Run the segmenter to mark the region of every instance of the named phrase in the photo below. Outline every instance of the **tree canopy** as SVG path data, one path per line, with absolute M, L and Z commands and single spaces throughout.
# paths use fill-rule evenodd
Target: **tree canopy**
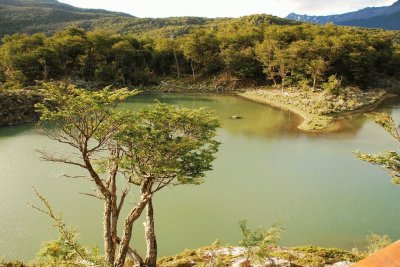
M 266 17 L 254 15 L 236 20 L 222 20 L 212 26 L 207 24 L 178 35 L 121 35 L 111 31 L 98 30 L 89 32 L 79 28 L 71 27 L 50 36 L 39 34 L 30 35 L 18 34 L 4 37 L 0 49 L 0 88 L 11 88 L 37 84 L 36 80 L 70 80 L 98 87 L 113 85 L 118 87 L 156 84 L 165 77 L 181 78 L 216 77 L 223 76 L 261 85 L 271 84 L 301 88 L 307 86 L 314 89 L 323 88 L 323 84 L 329 82 L 329 77 L 336 76 L 343 85 L 352 85 L 364 88 L 384 85 L 387 80 L 396 79 L 400 65 L 400 48 L 397 32 L 325 25 L 298 24 L 294 25 L 286 25 L 268 24 Z

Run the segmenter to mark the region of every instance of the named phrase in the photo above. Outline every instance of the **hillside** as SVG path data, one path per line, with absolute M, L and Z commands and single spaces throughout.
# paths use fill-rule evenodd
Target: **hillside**
M 137 18 L 127 14 L 95 9 L 86 9 L 78 8 L 52 0 L 0 0 L 0 38 L 7 34 L 20 33 L 29 33 L 27 34 L 40 33 L 51 34 L 70 25 L 74 25 L 87 30 L 92 30 L 97 29 L 108 30 L 119 33 L 140 35 L 146 33 L 167 36 L 179 36 L 187 33 L 192 29 L 200 26 L 217 27 L 226 23 L 226 22 L 239 19 L 223 18 L 214 19 L 195 17 L 184 17 L 162 18 Z M 272 16 L 266 15 L 255 15 L 250 17 L 254 20 L 253 24 L 272 24 L 285 25 L 294 24 L 293 21 Z
M 325 24 L 331 22 L 338 25 L 356 26 L 372 28 L 382 28 L 387 29 L 396 30 L 400 29 L 400 1 L 396 1 L 393 5 L 389 6 L 377 7 L 370 7 L 353 12 L 346 13 L 338 15 L 321 16 L 317 16 L 301 15 L 294 13 L 289 14 L 286 18 L 293 20 L 321 24 Z
M 48 33 L 60 28 L 64 25 L 73 22 L 77 22 L 90 21 L 105 18 L 128 18 L 133 17 L 127 14 L 102 10 L 76 8 L 70 5 L 60 3 L 54 0 L 0 0 L 0 36 L 17 32 L 31 33 L 40 32 Z

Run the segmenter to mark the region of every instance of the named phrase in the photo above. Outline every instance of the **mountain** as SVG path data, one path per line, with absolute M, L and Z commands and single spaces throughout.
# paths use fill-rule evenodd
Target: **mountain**
M 84 9 L 71 6 L 66 4 L 60 3 L 55 0 L 0 0 L 0 36 L 17 32 L 22 32 L 31 33 L 41 31 L 43 28 L 45 33 L 59 27 L 62 24 L 80 21 L 89 21 L 104 18 L 132 18 L 132 16 L 127 14 L 116 12 L 112 12 L 104 10 L 90 9 Z
M 293 20 L 321 24 L 325 24 L 331 22 L 338 25 L 356 26 L 372 28 L 381 28 L 395 30 L 400 30 L 400 0 L 390 6 L 376 7 L 370 7 L 353 12 L 346 13 L 337 15 L 321 16 L 317 16 L 301 15 L 294 13 L 289 14 L 286 18 Z
M 61 3 L 55 0 L 0 0 L 0 40 L 5 34 L 24 33 L 42 33 L 49 34 L 62 29 L 70 25 L 73 25 L 87 30 L 102 29 L 124 34 L 134 34 L 138 35 L 147 34 L 155 36 L 176 36 L 188 33 L 192 29 L 200 27 L 218 27 L 229 21 L 236 20 L 240 23 L 245 23 L 255 25 L 261 25 L 277 24 L 281 25 L 298 24 L 298 22 L 264 14 L 248 16 L 239 19 L 229 18 L 216 18 L 216 19 L 196 17 L 149 18 L 137 18 L 127 14 L 95 9 L 84 9 Z

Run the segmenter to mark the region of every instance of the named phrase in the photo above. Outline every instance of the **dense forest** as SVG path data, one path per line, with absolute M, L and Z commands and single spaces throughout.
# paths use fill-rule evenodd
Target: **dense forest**
M 17 88 L 36 84 L 37 80 L 66 80 L 81 81 L 96 87 L 107 85 L 124 86 L 132 86 L 156 84 L 166 77 L 196 79 L 206 78 L 226 81 L 238 80 L 255 85 L 277 85 L 304 88 L 327 88 L 338 83 L 363 87 L 384 85 L 385 81 L 395 78 L 400 68 L 400 43 L 398 31 L 371 30 L 349 27 L 338 27 L 331 24 L 323 25 L 302 24 L 284 25 L 285 20 L 272 22 L 270 16 L 254 15 L 236 19 L 223 20 L 213 25 L 208 24 L 202 27 L 196 27 L 178 35 L 151 34 L 118 34 L 111 31 L 87 31 L 73 26 L 48 36 L 43 34 L 17 34 L 4 36 L 0 49 L 0 86 L 4 89 Z

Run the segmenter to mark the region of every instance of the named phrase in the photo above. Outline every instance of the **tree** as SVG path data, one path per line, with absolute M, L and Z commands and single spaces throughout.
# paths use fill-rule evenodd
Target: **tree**
M 155 50 L 156 54 L 160 59 L 161 57 L 162 64 L 160 64 L 163 71 L 164 77 L 165 75 L 165 71 L 166 65 L 172 64 L 171 63 L 171 54 L 172 54 L 174 65 L 175 71 L 176 69 L 177 78 L 180 78 L 181 72 L 181 68 L 179 63 L 179 59 L 182 55 L 178 55 L 178 50 L 179 46 L 176 40 L 172 39 L 162 38 L 161 39 L 157 39 L 155 43 Z
M 9 81 L 19 82 L 23 84 L 33 84 L 37 80 L 47 80 L 50 76 L 55 77 L 59 74 L 60 68 L 60 63 L 55 50 L 50 48 L 44 47 L 45 36 L 40 34 L 30 36 L 24 35 L 15 35 L 4 38 L 4 43 L 0 50 L 0 56 L 3 60 L 0 64 L 4 66 L 5 73 Z
M 210 170 L 214 155 L 217 151 L 219 143 L 213 139 L 215 135 L 215 130 L 218 126 L 217 120 L 208 112 L 202 109 L 198 110 L 181 109 L 163 104 L 158 104 L 153 108 L 144 109 L 127 117 L 124 123 L 126 127 L 120 132 L 118 139 L 124 148 L 121 166 L 128 171 L 127 176 L 130 182 L 141 187 L 142 192 L 147 192 L 150 196 L 148 204 L 146 230 L 146 237 L 148 245 L 147 265 L 155 266 L 157 251 L 154 230 L 152 195 L 165 187 L 172 185 L 176 186 L 186 184 L 199 184 L 203 182 L 204 172 Z
M 88 43 L 86 33 L 83 29 L 79 29 L 74 27 L 70 27 L 65 30 L 54 35 L 46 40 L 46 46 L 51 48 L 58 52 L 58 56 L 63 64 L 64 72 L 69 75 L 74 74 L 74 75 L 79 74 L 79 68 L 78 61 L 79 57 L 85 54 L 88 46 Z
M 264 259 L 269 256 L 269 246 L 274 245 L 280 240 L 283 229 L 279 225 L 274 225 L 269 228 L 259 228 L 254 231 L 248 228 L 246 219 L 239 222 L 239 225 L 244 239 L 239 242 L 239 245 L 245 248 L 246 266 L 251 266 L 249 261 L 253 260 L 257 261 L 258 260 Z
M 230 77 L 231 72 L 243 79 L 255 79 L 259 77 L 261 72 L 262 77 L 262 68 L 260 64 L 256 59 L 253 48 L 249 47 L 239 49 L 235 49 L 235 48 L 231 46 L 224 49 L 222 49 L 220 54 L 226 68 L 227 76 Z
M 278 49 L 279 49 L 278 42 L 274 40 L 267 39 L 257 45 L 255 49 L 255 52 L 259 61 L 263 64 L 264 69 L 264 73 L 266 74 L 268 79 L 272 80 L 275 86 L 277 85 L 276 76 L 278 76 L 278 67 L 275 60 L 275 56 Z
M 41 114 L 40 132 L 51 139 L 70 146 L 75 150 L 75 154 L 61 156 L 41 151 L 44 160 L 77 166 L 85 170 L 96 187 L 95 191 L 87 194 L 104 202 L 103 223 L 103 230 L 105 257 L 110 266 L 123 267 L 128 254 L 141 266 L 147 265 L 155 266 L 157 251 L 154 229 L 153 207 L 152 202 L 154 194 L 167 186 L 202 183 L 204 172 L 211 169 L 219 143 L 213 140 L 219 123 L 212 113 L 202 110 L 180 109 L 176 107 L 158 104 L 138 112 L 114 110 L 117 104 L 135 93 L 123 89 L 112 92 L 107 88 L 96 92 L 87 91 L 63 84 L 44 84 L 45 104 L 38 104 L 38 110 Z M 147 207 L 146 237 L 149 250 L 145 260 L 130 246 L 133 225 Z M 118 234 L 117 224 L 121 217 L 120 213 L 132 185 L 139 188 L 140 195 L 135 204 L 131 206 L 125 219 L 122 235 Z M 48 122 L 52 127 L 45 127 Z
M 319 82 L 324 78 L 324 75 L 327 69 L 328 64 L 327 63 L 323 58 L 319 57 L 310 61 L 307 67 L 308 73 L 311 75 L 312 79 L 312 85 L 313 91 L 315 91 Z
M 392 182 L 396 184 L 400 184 L 400 156 L 398 152 L 394 151 L 388 151 L 383 153 L 375 154 L 367 154 L 356 151 L 355 154 L 358 159 L 369 162 L 386 170 L 392 178 Z M 396 141 L 400 143 L 400 125 L 395 123 L 393 118 L 390 115 L 381 113 L 373 113 L 370 117 L 379 125 L 385 129 Z
M 183 39 L 181 44 L 181 48 L 185 57 L 190 61 L 192 72 L 192 76 L 194 80 L 195 76 L 195 71 L 201 66 L 204 68 L 205 72 L 214 72 L 220 69 L 221 65 L 219 54 L 219 43 L 213 31 L 198 30 L 193 33 L 188 35 Z

